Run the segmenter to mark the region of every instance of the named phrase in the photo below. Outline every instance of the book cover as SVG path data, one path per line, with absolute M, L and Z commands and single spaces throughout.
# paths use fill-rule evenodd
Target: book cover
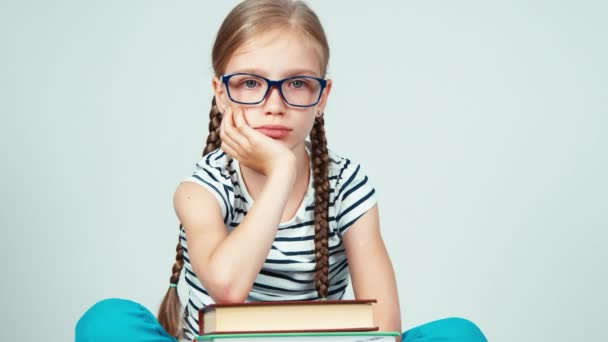
M 285 342 L 316 342 L 320 341 L 337 342 L 393 342 L 401 334 L 397 332 L 376 332 L 350 332 L 316 333 L 267 333 L 245 334 L 212 334 L 195 337 L 195 341 L 216 342 Z
M 375 303 L 378 301 L 375 299 L 360 299 L 356 300 L 313 300 L 279 301 L 269 301 L 247 302 L 240 303 L 222 304 L 211 304 L 204 307 L 201 311 L 206 312 L 211 310 L 215 308 L 238 307 L 246 307 L 269 306 L 280 306 L 311 305 L 315 305 L 322 306 L 332 304 L 346 305 L 355 304 L 360 304 Z
M 212 334 L 235 334 L 254 333 L 325 332 L 348 331 L 375 331 L 379 329 L 374 324 L 372 305 L 377 300 L 373 299 L 365 300 L 333 300 L 311 301 L 284 301 L 254 302 L 227 304 L 211 304 L 199 311 L 199 329 L 201 335 Z

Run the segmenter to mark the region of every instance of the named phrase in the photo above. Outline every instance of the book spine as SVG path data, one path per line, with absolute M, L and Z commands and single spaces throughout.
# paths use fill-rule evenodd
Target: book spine
M 203 335 L 204 331 L 204 314 L 203 310 L 199 310 L 198 312 L 199 324 L 199 334 L 197 335 Z

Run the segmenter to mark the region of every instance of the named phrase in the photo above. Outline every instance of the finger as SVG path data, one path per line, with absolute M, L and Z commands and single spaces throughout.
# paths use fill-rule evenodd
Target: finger
M 240 107 L 234 115 L 234 118 L 236 126 L 241 134 L 249 141 L 252 137 L 253 131 L 255 131 L 247 122 L 244 114 L 244 110 Z
M 243 112 L 243 118 L 247 126 L 251 127 L 251 126 L 248 121 L 245 115 L 244 114 L 244 109 Z
M 231 148 L 236 149 L 238 149 L 238 143 L 234 141 L 234 140 L 230 135 L 225 132 L 221 132 L 220 134 L 220 138 L 222 142 L 225 142 L 231 146 Z
M 222 141 L 220 147 L 224 152 L 230 156 L 235 159 L 240 160 L 239 156 L 236 150 L 231 147 L 230 144 L 225 141 Z
M 239 131 L 243 131 L 246 125 L 246 124 L 243 118 L 243 110 L 242 108 L 238 108 L 234 114 L 234 118 L 235 126 Z
M 224 151 L 231 156 L 238 159 L 240 149 L 237 144 L 232 137 L 231 133 L 234 129 L 230 127 L 229 121 L 230 119 L 230 114 L 226 114 L 226 120 L 222 120 L 220 132 L 221 146 Z M 225 112 L 229 112 L 228 110 Z
M 234 129 L 231 124 L 230 126 L 231 117 L 232 115 L 230 110 L 226 109 L 223 116 L 220 128 L 220 140 L 229 142 L 233 149 L 234 148 L 235 148 L 236 143 L 235 143 L 233 138 L 231 137 L 235 134 L 232 132 Z
M 227 109 L 226 108 L 222 114 L 222 119 L 220 125 L 220 132 L 222 132 L 226 130 L 226 123 L 228 122 L 229 110 Z
M 234 112 L 232 110 L 230 116 L 227 121 L 226 126 L 226 134 L 231 138 L 233 142 L 237 144 L 242 148 L 247 148 L 248 146 L 248 139 L 242 134 L 241 129 L 234 125 L 231 125 L 230 120 L 230 118 L 233 118 L 236 116 Z
M 233 119 L 232 120 L 233 115 L 232 111 L 230 108 L 226 108 L 221 124 L 221 132 L 223 132 L 223 135 L 221 135 L 222 140 L 223 139 L 228 137 L 232 138 L 235 135 L 233 131 L 235 130 L 235 129 L 232 123 Z

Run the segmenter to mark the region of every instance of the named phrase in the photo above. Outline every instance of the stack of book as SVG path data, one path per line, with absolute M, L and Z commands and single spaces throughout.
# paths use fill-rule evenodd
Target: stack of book
M 223 342 L 303 342 L 311 341 L 346 342 L 371 341 L 386 342 L 395 341 L 400 334 L 399 332 L 380 332 L 374 324 L 372 305 L 377 300 L 341 300 L 252 302 L 220 305 L 216 304 L 209 305 L 199 311 L 199 327 L 200 335 L 195 337 L 194 341 Z

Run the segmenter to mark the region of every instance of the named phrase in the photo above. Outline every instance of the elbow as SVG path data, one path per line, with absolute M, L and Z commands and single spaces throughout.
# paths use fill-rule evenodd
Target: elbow
M 248 297 L 251 286 L 246 288 L 239 286 L 237 279 L 234 279 L 227 274 L 223 273 L 214 273 L 213 279 L 210 279 L 210 285 L 208 289 L 210 295 L 216 304 L 230 304 L 243 303 Z
M 215 291 L 211 293 L 213 300 L 218 304 L 233 304 L 244 303 L 248 296 L 248 291 L 239 290 L 235 287 L 233 283 L 219 283 L 214 285 Z
M 220 292 L 212 299 L 218 304 L 237 304 L 244 303 L 248 296 L 231 290 L 230 288 L 225 288 L 220 290 Z
M 205 267 L 201 267 L 200 263 L 194 262 L 191 265 L 196 276 L 215 303 L 220 304 L 231 304 L 244 303 L 248 297 L 253 283 L 248 287 L 238 283 L 244 279 L 238 274 L 233 274 L 232 272 L 228 272 L 229 267 L 220 267 L 219 269 L 210 264 Z

